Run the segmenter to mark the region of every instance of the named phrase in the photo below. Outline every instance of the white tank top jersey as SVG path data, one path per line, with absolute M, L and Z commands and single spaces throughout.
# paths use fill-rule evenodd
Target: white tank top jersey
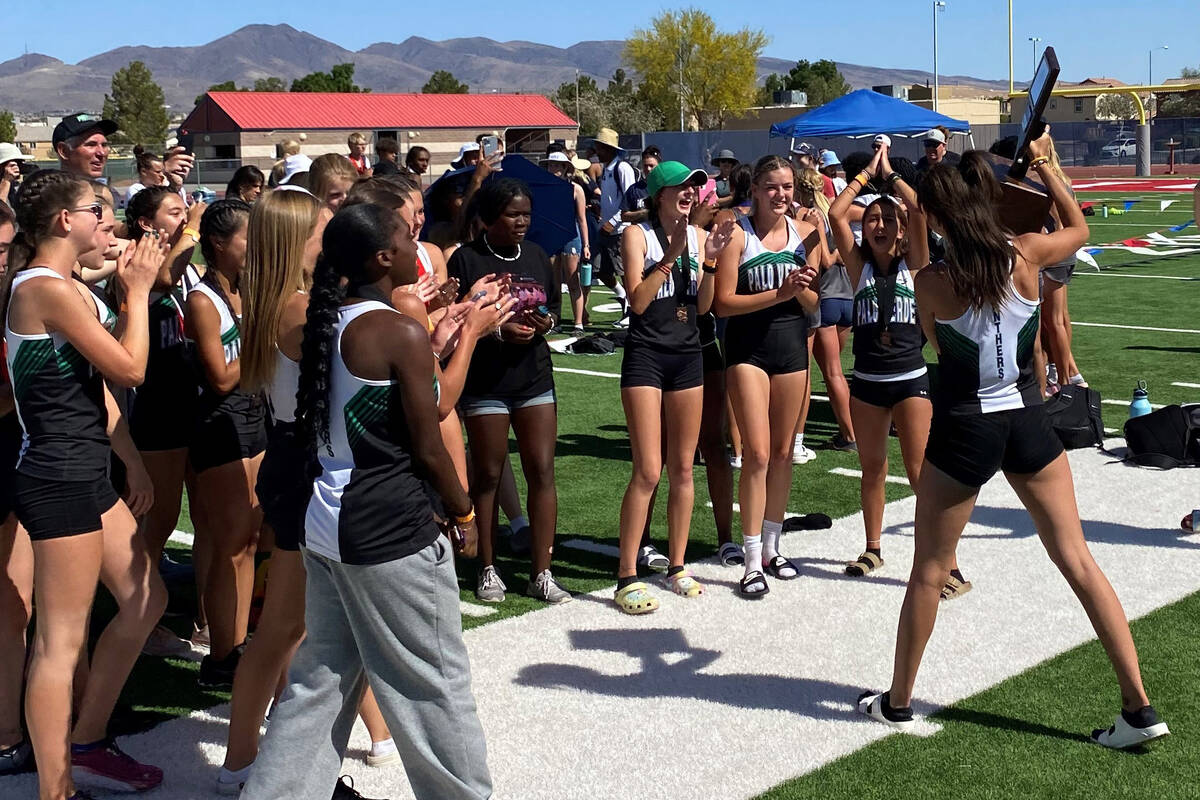
M 226 365 L 240 358 L 240 332 L 236 321 L 228 305 L 210 285 L 202 281 L 197 283 L 192 287 L 191 291 L 200 293 L 209 298 L 215 307 L 220 317 L 220 323 L 221 341 L 224 349 Z
M 290 423 L 295 421 L 296 411 L 296 397 L 299 381 L 300 365 L 276 348 L 275 353 L 275 372 L 267 392 L 273 419 L 280 423 Z

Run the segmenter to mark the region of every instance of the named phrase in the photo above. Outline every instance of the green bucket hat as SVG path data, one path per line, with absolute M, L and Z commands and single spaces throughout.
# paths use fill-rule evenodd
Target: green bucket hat
M 650 197 L 654 198 L 663 188 L 679 186 L 689 183 L 698 186 L 704 186 L 710 177 L 703 169 L 691 169 L 678 161 L 664 161 L 652 170 L 647 178 L 647 190 Z

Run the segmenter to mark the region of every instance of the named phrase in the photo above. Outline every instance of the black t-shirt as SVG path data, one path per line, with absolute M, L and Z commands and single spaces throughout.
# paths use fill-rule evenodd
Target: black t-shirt
M 624 201 L 624 208 L 628 211 L 638 211 L 646 209 L 649 197 L 646 179 L 643 178 L 635 183 L 626 191 Z
M 501 342 L 492 336 L 481 339 L 476 346 L 468 372 L 463 393 L 466 397 L 496 397 L 526 399 L 551 391 L 554 387 L 550 350 L 543 335 L 535 335 L 530 343 Z M 476 281 L 488 274 L 510 273 L 514 280 L 530 280 L 542 286 L 546 295 L 546 308 L 557 318 L 561 313 L 561 286 L 555 279 L 549 259 L 540 246 L 527 240 L 521 244 L 519 257 L 514 261 L 506 261 L 492 254 L 481 237 L 461 247 L 453 253 L 448 263 L 448 275 L 459 279 L 461 299 Z
M 373 175 L 377 176 L 401 174 L 401 170 L 395 162 L 390 161 L 380 160 L 376 164 L 373 170 Z
M 948 150 L 944 155 L 941 162 L 949 166 L 956 166 L 961 160 L 959 155 Z M 922 156 L 916 165 L 917 172 L 923 174 L 932 166 L 927 157 Z

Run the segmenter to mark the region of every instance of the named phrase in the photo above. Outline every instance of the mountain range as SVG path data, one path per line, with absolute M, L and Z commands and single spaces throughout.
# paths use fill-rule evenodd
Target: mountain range
M 251 24 L 204 45 L 181 47 L 122 46 L 70 65 L 49 55 L 30 53 L 0 63 L 0 107 L 22 114 L 83 110 L 100 111 L 114 71 L 138 59 L 148 65 L 173 112 L 188 113 L 196 96 L 214 84 L 230 80 L 248 87 L 258 78 L 279 77 L 287 81 L 346 61 L 355 63 L 355 83 L 377 92 L 418 91 L 435 70 L 448 70 L 476 91 L 544 92 L 575 79 L 576 70 L 604 85 L 616 69 L 622 67 L 623 41 L 584 41 L 565 48 L 524 41 L 498 42 L 481 36 L 438 41 L 412 36 L 399 43 L 379 42 L 354 52 L 319 37 L 284 24 Z M 838 67 L 853 89 L 883 84 L 927 83 L 932 77 L 929 72 L 838 63 Z M 962 76 L 939 76 L 944 84 L 968 84 L 1000 91 L 1007 83 Z M 759 59 L 760 77 L 772 72 L 786 73 L 795 62 L 776 58 Z

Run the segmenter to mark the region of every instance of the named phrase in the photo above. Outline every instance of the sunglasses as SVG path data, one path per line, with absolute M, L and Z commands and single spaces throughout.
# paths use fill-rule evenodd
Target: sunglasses
M 73 212 L 88 212 L 94 215 L 97 220 L 101 220 L 103 216 L 103 205 L 98 202 L 85 206 L 69 209 Z
M 924 140 L 923 144 L 925 148 L 935 148 L 943 143 L 936 140 Z

